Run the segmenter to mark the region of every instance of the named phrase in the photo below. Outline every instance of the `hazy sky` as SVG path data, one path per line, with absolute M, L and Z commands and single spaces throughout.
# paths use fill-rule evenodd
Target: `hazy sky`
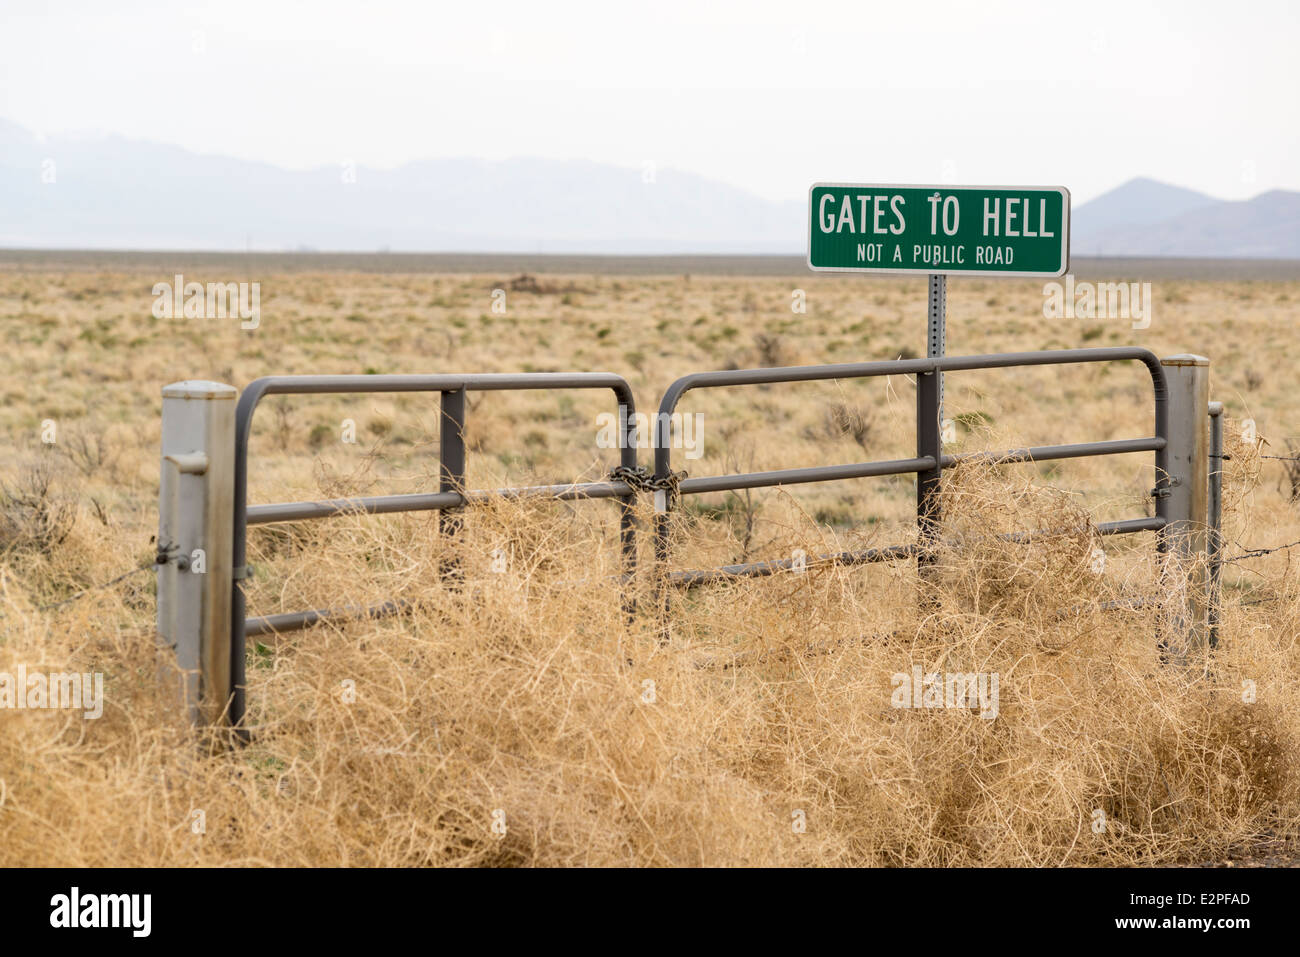
M 419 158 L 460 156 L 582 158 L 639 168 L 648 161 L 721 179 L 773 199 L 804 199 L 812 181 L 1066 185 L 1079 203 L 1135 175 L 1146 175 L 1233 199 L 1275 188 L 1300 189 L 1300 2 L 1256 2 L 914 3 L 620 2 L 346 2 L 56 3 L 0 1 L 0 116 L 42 133 L 109 132 L 297 168 L 341 163 L 388 167 Z

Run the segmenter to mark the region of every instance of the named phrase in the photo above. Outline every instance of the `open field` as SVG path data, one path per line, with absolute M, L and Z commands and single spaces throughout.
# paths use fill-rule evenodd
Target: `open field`
M 609 371 L 627 376 L 645 413 L 675 378 L 698 370 L 897 358 L 924 353 L 925 281 L 782 273 L 733 276 L 720 266 L 664 275 L 545 271 L 526 281 L 503 261 L 478 272 L 321 271 L 272 259 L 62 259 L 7 253 L 1 258 L 0 669 L 104 671 L 107 703 L 99 721 L 62 711 L 0 711 L 0 864 L 552 864 L 1109 865 L 1213 860 L 1296 837 L 1300 811 L 1300 586 L 1287 549 L 1228 566 L 1222 645 L 1208 676 L 1162 667 L 1155 651 L 1158 608 L 1103 612 L 1101 602 L 1159 593 L 1150 534 L 1108 540 L 1105 573 L 1093 575 L 1091 522 L 1151 514 L 1150 454 L 952 472 L 946 492 L 950 531 L 974 543 L 943 555 L 934 580 L 920 581 L 913 563 L 818 571 L 675 596 L 667 645 L 649 615 L 626 624 L 608 575 L 617 571 L 616 510 L 607 502 L 474 508 L 460 542 L 441 540 L 431 513 L 257 528 L 250 537 L 252 614 L 407 598 L 420 604 L 410 617 L 297 632 L 249 649 L 251 747 L 197 751 L 154 696 L 153 581 L 147 571 L 73 599 L 151 558 L 157 515 L 160 387 L 179 378 L 212 379 L 241 386 L 264 374 Z M 1191 279 L 1130 263 L 1110 278 L 1154 282 L 1154 321 L 1043 319 L 1041 281 L 949 280 L 950 354 L 1122 345 L 1211 357 L 1212 396 L 1227 403 L 1232 460 L 1226 466 L 1228 554 L 1300 541 L 1300 473 L 1265 455 L 1300 455 L 1300 411 L 1290 374 L 1300 360 L 1300 275 L 1283 265 L 1235 264 L 1237 278 Z M 437 397 L 328 396 L 267 399 L 255 425 L 249 502 L 427 490 L 437 485 Z M 702 413 L 701 457 L 674 461 L 696 475 L 912 456 L 914 387 L 898 378 L 692 393 L 681 411 Z M 687 568 L 913 540 L 914 479 L 899 477 L 690 498 L 676 519 L 674 567 Z M 946 400 L 959 451 L 1149 435 L 1150 379 L 1126 364 L 949 375 Z M 606 394 L 473 395 L 468 418 L 472 488 L 598 479 L 618 461 L 595 443 Z M 194 281 L 260 281 L 261 326 L 242 332 L 236 319 L 155 319 L 151 287 L 179 272 Z M 891 677 L 913 669 L 999 674 L 999 716 L 891 708 Z M 990 531 L 1065 528 L 1034 546 L 988 543 Z M 437 569 L 452 557 L 466 570 L 462 587 L 443 585 Z M 791 312 L 793 290 L 806 292 L 807 314 Z M 505 290 L 505 314 L 493 311 L 493 289 Z M 1247 418 L 1265 441 L 1240 438 Z
M 656 256 L 530 253 L 205 252 L 163 252 L 140 250 L 0 249 L 0 270 L 180 270 L 213 269 L 224 277 L 264 276 L 288 271 L 437 274 L 515 274 L 522 272 L 570 275 L 645 276 L 685 275 L 755 277 L 806 277 L 809 273 L 803 255 L 660 255 Z M 1109 278 L 1241 280 L 1300 280 L 1300 259 L 1237 259 L 1081 257 L 1071 259 L 1071 271 L 1081 279 Z

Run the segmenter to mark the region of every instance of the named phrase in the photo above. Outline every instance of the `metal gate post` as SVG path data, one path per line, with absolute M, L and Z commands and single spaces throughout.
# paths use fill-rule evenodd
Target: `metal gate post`
M 224 712 L 230 695 L 230 661 L 234 474 L 235 388 L 210 381 L 183 381 L 163 387 L 158 552 L 161 558 L 157 573 L 157 630 L 164 657 L 159 675 L 176 704 L 193 724 L 217 722 Z
M 1165 500 L 1167 524 L 1163 530 L 1166 587 L 1173 597 L 1174 646 L 1167 640 L 1163 643 L 1171 659 L 1185 664 L 1204 650 L 1207 642 L 1207 546 L 1209 462 L 1209 360 L 1202 356 L 1183 354 L 1161 359 L 1169 389 L 1168 479 Z

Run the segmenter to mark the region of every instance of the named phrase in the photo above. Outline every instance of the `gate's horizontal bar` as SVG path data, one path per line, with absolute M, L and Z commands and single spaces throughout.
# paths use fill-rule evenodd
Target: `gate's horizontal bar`
M 1144 531 L 1158 531 L 1167 525 L 1166 519 L 1159 517 L 1124 520 L 1095 525 L 1096 533 L 1103 536 L 1134 533 Z M 1025 544 L 1048 536 L 1072 534 L 1080 529 L 1061 528 L 1053 529 L 1048 528 L 1029 532 L 1018 532 L 1008 533 L 997 536 L 997 540 Z M 963 544 L 964 540 L 959 538 L 946 540 L 946 544 Z M 978 536 L 975 541 L 985 540 L 985 536 Z
M 939 357 L 791 367 L 776 367 L 696 373 L 682 377 L 669 387 L 660 406 L 660 413 L 671 413 L 683 393 L 692 389 L 728 386 L 782 383 L 895 375 L 929 374 L 938 371 L 966 371 L 1015 367 L 1134 360 L 1142 361 L 1155 376 L 1163 376 L 1158 358 L 1148 350 L 1136 347 L 1107 347 L 1101 348 Z
M 681 494 L 697 494 L 730 490 L 920 472 L 934 468 L 934 460 L 927 456 L 910 459 L 760 472 L 686 479 L 679 484 Z M 964 462 L 987 461 L 993 463 L 1012 463 L 1155 451 L 1165 448 L 1166 440 L 1156 437 L 1015 449 L 999 452 L 982 452 L 942 456 L 943 467 L 948 468 Z
M 623 482 L 600 482 L 473 491 L 463 495 L 454 492 L 426 493 L 258 505 L 247 508 L 248 525 L 313 519 L 348 513 L 380 514 L 453 508 L 497 497 L 512 499 L 534 497 L 567 500 L 615 498 L 631 495 L 633 490 Z M 930 456 L 910 459 L 772 471 L 682 480 L 679 487 L 681 494 L 701 494 L 710 492 L 910 473 L 934 468 Z M 1008 450 L 1004 452 L 984 452 L 942 456 L 945 469 L 964 462 L 1013 463 L 1159 450 L 1165 447 L 1164 439 L 1147 438 Z
M 928 456 L 917 458 L 843 465 L 779 470 L 685 479 L 680 482 L 679 491 L 683 494 L 698 494 L 719 491 L 838 480 L 862 477 L 912 473 L 934 468 L 934 459 Z
M 791 367 L 774 367 L 694 373 L 678 379 L 666 391 L 661 400 L 656 436 L 667 427 L 667 418 L 675 409 L 683 394 L 693 389 L 899 375 L 922 375 L 945 371 L 964 371 L 1016 367 L 1131 360 L 1141 361 L 1150 371 L 1156 389 L 1158 405 L 1166 400 L 1164 374 L 1158 358 L 1148 350 L 1134 347 L 1108 347 L 1102 348 L 962 356 Z M 657 449 L 668 450 L 667 442 L 658 439 Z M 1155 430 L 1161 434 L 1165 423 L 1162 419 Z M 668 463 L 658 461 L 657 453 L 656 472 Z
M 768 576 L 790 570 L 794 565 L 794 559 L 783 559 L 770 561 L 724 566 L 715 569 L 675 572 L 668 576 L 669 583 L 676 586 L 689 587 L 714 583 L 730 579 Z M 846 566 L 895 560 L 913 557 L 918 553 L 919 546 L 911 544 L 816 556 L 806 559 L 806 566 L 810 568 L 829 564 Z
M 942 456 L 943 468 L 949 468 L 961 463 L 984 462 L 995 464 L 1054 460 L 1101 455 L 1110 455 L 1163 450 L 1168 443 L 1164 438 L 1152 437 L 1147 438 L 1105 441 L 1014 449 L 1001 452 L 977 452 Z
M 368 607 L 344 606 L 333 609 L 321 609 L 286 613 L 245 619 L 245 636 L 250 636 L 299 630 L 328 619 L 339 618 L 350 621 L 389 617 L 410 609 L 413 604 L 404 600 L 395 600 Z
M 681 587 L 692 587 L 741 578 L 770 576 L 794 568 L 794 559 L 784 559 L 724 566 L 712 569 L 676 572 L 667 576 L 668 583 Z M 869 549 L 861 551 L 826 554 L 805 559 L 806 567 L 813 568 L 830 564 L 843 566 L 880 562 L 913 557 L 924 551 L 918 543 Z M 1099 535 L 1112 535 L 1159 530 L 1166 524 L 1163 518 L 1153 517 L 1097 524 L 1096 530 Z M 996 536 L 1000 540 L 1024 543 L 1054 532 L 1041 530 L 1036 532 L 1014 533 Z M 956 540 L 944 542 L 948 545 L 962 544 Z
M 271 376 L 256 380 L 247 387 L 258 396 L 274 394 L 322 394 L 455 391 L 466 389 L 473 391 L 538 390 L 580 388 L 609 388 L 630 396 L 630 390 L 623 377 L 608 373 L 489 373 L 485 374 L 414 374 Z
M 1164 528 L 1167 523 L 1165 518 L 1157 516 L 1148 518 L 1124 520 L 1098 524 L 1096 528 L 1099 534 L 1104 535 L 1126 534 L 1144 531 L 1158 531 Z
M 306 502 L 279 503 L 251 506 L 247 509 L 247 525 L 314 519 L 349 513 L 377 514 L 445 509 L 461 507 L 470 502 L 479 502 L 499 498 L 515 499 L 536 497 L 563 501 L 625 497 L 633 494 L 632 488 L 622 481 L 511 488 L 473 491 L 463 494 L 455 492 L 421 493 Z
M 443 509 L 463 505 L 462 498 L 458 493 L 421 493 L 411 494 L 306 502 L 279 503 L 250 506 L 247 510 L 247 525 L 312 519 L 350 513 L 367 513 L 372 514 Z

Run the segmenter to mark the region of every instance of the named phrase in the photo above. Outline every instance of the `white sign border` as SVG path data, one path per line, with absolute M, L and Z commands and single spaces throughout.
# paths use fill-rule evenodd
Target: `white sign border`
M 994 186 L 961 185 L 855 183 L 837 182 L 815 182 L 809 188 L 806 218 L 807 232 L 806 264 L 811 271 L 854 274 L 925 275 L 1008 277 L 1015 278 L 1059 278 L 1069 272 L 1071 193 L 1065 186 Z M 982 270 L 950 270 L 921 268 L 901 269 L 866 266 L 862 267 L 846 267 L 814 266 L 811 260 L 813 228 L 813 192 L 819 188 L 886 189 L 914 189 L 952 192 L 966 190 L 1008 190 L 1058 191 L 1063 197 L 1062 252 L 1061 269 L 1056 272 L 996 271 Z

